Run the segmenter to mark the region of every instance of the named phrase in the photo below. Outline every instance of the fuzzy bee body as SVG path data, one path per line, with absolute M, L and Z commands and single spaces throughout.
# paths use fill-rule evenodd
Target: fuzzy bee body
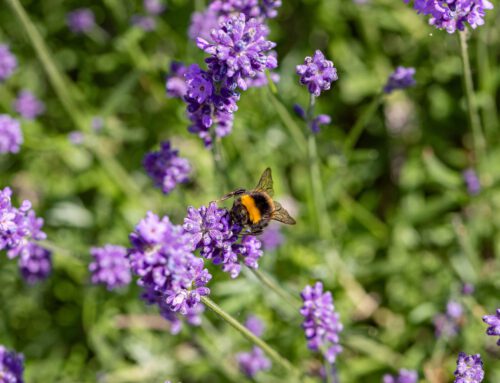
M 287 224 L 295 224 L 295 221 L 283 207 L 272 198 L 273 192 L 273 182 L 270 168 L 267 168 L 262 175 L 260 180 L 257 186 L 254 190 L 248 191 L 244 189 L 238 189 L 225 195 L 221 200 L 225 200 L 231 197 L 236 197 L 231 210 L 231 214 L 233 221 L 247 228 L 248 232 L 254 235 L 261 234 L 272 219 Z

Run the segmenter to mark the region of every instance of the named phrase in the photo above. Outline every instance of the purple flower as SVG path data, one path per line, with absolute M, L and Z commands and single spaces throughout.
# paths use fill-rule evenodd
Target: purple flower
M 71 143 L 75 145 L 80 145 L 84 142 L 85 138 L 85 134 L 79 131 L 73 131 L 68 134 L 68 138 Z
M 310 125 L 311 131 L 315 134 L 319 133 L 321 125 L 327 125 L 331 123 L 331 117 L 325 114 L 320 114 L 313 119 Z
M 475 288 L 473 284 L 469 283 L 464 283 L 462 284 L 461 293 L 464 295 L 472 295 L 474 292 Z
M 200 104 L 211 98 L 214 92 L 214 88 L 210 74 L 208 72 L 201 70 L 199 66 L 193 63 L 185 74 L 185 80 L 187 87 L 187 91 L 186 93 L 189 98 L 194 100 Z
M 183 314 L 194 323 L 198 322 L 197 317 L 201 297 L 208 295 L 211 291 L 205 286 L 212 277 L 204 266 L 203 260 L 195 256 L 192 252 L 191 236 L 184 231 L 180 226 L 173 225 L 166 216 L 161 219 L 149 211 L 145 218 L 139 222 L 134 231 L 130 236 L 130 241 L 132 246 L 129 250 L 129 257 L 131 268 L 134 274 L 138 276 L 138 285 L 144 289 L 142 297 L 147 303 L 159 305 L 161 315 L 173 324 L 172 332 L 179 331 L 179 319 L 175 313 Z
M 274 48 L 276 44 L 266 39 L 268 34 L 268 28 L 256 19 L 247 19 L 243 13 L 236 16 L 230 16 L 220 24 L 220 28 L 211 32 L 212 43 L 200 37 L 197 38 L 197 46 L 211 56 L 206 61 L 215 80 L 225 77 L 225 81 L 228 87 L 233 88 L 237 86 L 244 90 L 248 89 L 245 79 L 255 77 L 259 72 L 263 72 L 267 69 L 273 69 L 277 67 L 277 59 L 272 55 L 266 55 L 267 52 Z
M 473 168 L 469 168 L 463 172 L 463 178 L 467 187 L 467 190 L 470 195 L 478 195 L 481 190 L 481 186 L 480 181 L 477 175 L 477 174 Z
M 90 9 L 86 8 L 79 8 L 67 14 L 67 24 L 71 31 L 78 34 L 88 32 L 94 28 L 95 24 L 95 20 L 94 13 Z
M 496 309 L 496 314 L 483 316 L 482 320 L 489 326 L 486 332 L 489 336 L 500 336 L 500 308 Z M 499 345 L 500 346 L 500 337 L 497 341 L 497 345 Z
M 463 308 L 461 304 L 455 301 L 451 300 L 447 302 L 447 310 L 446 312 L 449 317 L 454 319 L 458 319 L 462 316 L 463 312 Z
M 466 22 L 474 29 L 479 26 L 484 24 L 485 10 L 493 9 L 493 4 L 487 0 L 414 0 L 414 8 L 420 13 L 430 16 L 429 23 L 439 29 L 444 29 L 449 33 L 453 33 L 457 30 L 464 31 Z M 407 4 L 410 0 L 404 0 Z
M 131 23 L 135 26 L 147 32 L 148 32 L 152 31 L 156 29 L 156 19 L 151 16 L 137 15 L 133 15 L 131 19 Z
M 188 34 L 191 39 L 196 41 L 198 37 L 202 38 L 206 40 L 210 40 L 211 36 L 210 34 L 212 30 L 217 28 L 219 25 L 219 16 L 218 12 L 213 10 L 209 7 L 203 12 L 194 12 L 191 17 L 191 21 L 189 29 Z
M 148 13 L 152 15 L 158 15 L 164 12 L 166 8 L 165 4 L 160 0 L 144 0 L 143 4 L 146 11 Z
M 276 224 L 270 224 L 266 229 L 260 236 L 259 239 L 262 243 L 263 248 L 268 251 L 273 251 L 278 247 L 284 242 L 284 238 L 281 232 L 280 226 Z
M 481 383 L 484 377 L 483 363 L 479 354 L 472 355 L 468 355 L 462 352 L 460 352 L 458 356 L 457 364 L 457 368 L 454 373 L 455 377 L 454 383 Z
M 24 365 L 24 356 L 13 351 L 9 351 L 8 349 L 1 345 L 0 346 L 0 378 L 2 383 L 24 383 L 23 377 Z
M 308 285 L 304 288 L 301 294 L 303 305 L 300 312 L 304 319 L 302 326 L 305 333 L 309 349 L 313 351 L 321 351 L 328 362 L 334 364 L 337 355 L 343 350 L 339 343 L 339 333 L 343 330 L 343 326 L 340 321 L 339 315 L 335 310 L 332 296 L 330 292 L 323 293 L 323 283 L 317 282 L 313 287 Z
M 131 275 L 129 262 L 127 256 L 127 251 L 124 247 L 115 245 L 108 244 L 100 248 L 95 247 L 91 248 L 90 252 L 94 260 L 89 266 L 89 271 L 92 273 L 91 280 L 93 284 L 103 284 L 110 290 L 111 290 L 125 286 L 129 284 L 131 280 Z
M 52 269 L 52 253 L 48 250 L 32 242 L 25 245 L 19 255 L 19 259 L 18 263 L 21 274 L 25 281 L 29 284 L 34 284 L 45 279 L 49 276 Z
M 398 66 L 394 72 L 390 75 L 384 88 L 384 92 L 388 94 L 394 91 L 394 90 L 403 89 L 413 86 L 417 83 L 416 82 L 413 77 L 416 71 L 413 67 L 406 68 L 402 66 Z
M 442 336 L 450 338 L 456 336 L 460 330 L 461 324 L 461 318 L 463 313 L 463 309 L 461 304 L 455 301 L 451 300 L 447 304 L 446 314 L 440 314 L 436 315 L 434 319 L 435 333 L 436 337 L 442 337 Z
M 265 329 L 264 323 L 256 316 L 255 315 L 251 315 L 247 317 L 245 324 L 245 325 L 254 335 L 258 337 L 262 336 L 263 333 Z
M 263 351 L 258 347 L 254 346 L 251 352 L 247 352 L 239 353 L 236 356 L 239 366 L 240 370 L 247 376 L 251 378 L 255 376 L 259 371 L 263 371 L 271 369 L 271 361 L 265 356 Z
M 13 73 L 17 67 L 17 60 L 15 56 L 11 52 L 8 46 L 4 44 L 0 44 L 0 82 L 10 77 Z
M 0 154 L 5 153 L 16 153 L 20 150 L 20 146 L 23 142 L 23 137 L 19 121 L 5 114 L 0 114 Z
M 98 133 L 99 132 L 103 129 L 104 125 L 104 121 L 102 117 L 98 116 L 94 116 L 91 121 L 91 128 L 94 132 Z
M 189 206 L 187 215 L 184 221 L 183 229 L 190 235 L 190 239 L 193 249 L 200 249 L 200 255 L 205 258 L 211 260 L 214 264 L 222 266 L 222 270 L 230 274 L 231 278 L 235 278 L 239 275 L 241 268 L 239 261 L 243 261 L 245 265 L 251 268 L 258 268 L 258 260 L 263 254 L 261 247 L 261 243 L 256 237 L 245 235 L 239 241 L 242 227 L 232 222 L 231 216 L 228 210 L 222 208 L 218 208 L 216 202 L 211 202 L 208 207 L 202 206 L 199 210 Z
M 44 103 L 39 100 L 29 91 L 24 90 L 19 93 L 14 105 L 15 110 L 23 117 L 30 120 L 34 119 L 45 111 L 45 107 Z
M 327 60 L 324 55 L 320 50 L 316 50 L 313 57 L 306 57 L 303 65 L 296 65 L 296 72 L 300 77 L 300 83 L 307 86 L 309 93 L 317 97 L 324 91 L 329 90 L 332 82 L 338 80 L 337 71 L 332 61 Z
M 383 383 L 417 383 L 418 379 L 418 375 L 416 371 L 404 369 L 400 369 L 399 371 L 399 375 L 397 376 L 393 376 L 388 374 L 384 375 L 383 379 Z
M 210 4 L 209 9 L 215 11 L 219 16 L 224 17 L 241 13 L 245 15 L 248 19 L 255 18 L 263 22 L 268 18 L 273 18 L 277 16 L 277 10 L 282 4 L 281 0 L 215 0 Z
M 145 170 L 152 179 L 157 187 L 161 188 L 164 194 L 169 194 L 175 187 L 178 183 L 184 183 L 189 181 L 189 175 L 191 168 L 188 160 L 178 156 L 178 150 L 172 149 L 169 141 L 165 141 L 161 143 L 160 151 L 147 153 L 143 162 Z
M 187 67 L 183 63 L 172 61 L 170 65 L 170 71 L 166 78 L 166 90 L 167 96 L 175 98 L 183 98 L 187 91 L 186 79 L 184 77 L 187 71 Z

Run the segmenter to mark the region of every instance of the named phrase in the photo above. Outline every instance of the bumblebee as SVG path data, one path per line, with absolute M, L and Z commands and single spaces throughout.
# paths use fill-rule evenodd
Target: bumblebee
M 267 168 L 263 173 L 255 189 L 248 191 L 244 189 L 237 189 L 223 196 L 220 200 L 222 201 L 236 196 L 230 213 L 233 221 L 247 228 L 248 232 L 253 235 L 257 235 L 261 234 L 270 221 L 274 220 L 291 225 L 297 223 L 280 204 L 272 199 L 274 193 L 271 169 Z

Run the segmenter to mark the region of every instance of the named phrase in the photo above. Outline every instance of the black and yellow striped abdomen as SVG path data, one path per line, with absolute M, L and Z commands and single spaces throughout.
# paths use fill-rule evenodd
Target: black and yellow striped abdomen
M 260 222 L 264 217 L 269 218 L 274 209 L 274 205 L 272 200 L 270 196 L 265 193 L 261 192 L 253 192 L 253 193 L 242 195 L 244 196 L 240 197 L 241 203 L 246 209 L 248 213 L 249 219 L 252 224 L 256 224 Z

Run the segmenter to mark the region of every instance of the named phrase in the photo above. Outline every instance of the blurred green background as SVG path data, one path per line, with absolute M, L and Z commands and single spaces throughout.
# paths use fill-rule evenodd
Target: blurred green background
M 451 382 L 458 352 L 482 353 L 487 382 L 500 382 L 500 352 L 493 338 L 487 338 L 481 316 L 500 306 L 500 186 L 499 95 L 500 75 L 500 15 L 497 8 L 487 12 L 485 25 L 472 32 L 469 49 L 480 114 L 487 142 L 487 152 L 474 156 L 466 112 L 458 37 L 435 29 L 401 0 L 374 0 L 362 6 L 348 0 L 289 0 L 279 10 L 279 16 L 270 22 L 272 40 L 277 42 L 280 104 L 276 106 L 267 87 L 243 92 L 232 133 L 222 140 L 227 188 L 253 187 L 265 166 L 273 168 L 277 198 L 290 208 L 299 224 L 284 228 L 285 244 L 261 258 L 260 268 L 296 297 L 305 285 L 320 279 L 331 292 L 346 330 L 340 335 L 344 348 L 337 365 L 341 382 L 380 382 L 382 374 L 402 368 L 417 369 L 422 382 Z M 186 37 L 192 11 L 204 9 L 204 1 L 170 0 L 154 32 L 145 32 L 129 24 L 131 16 L 142 11 L 142 1 L 105 0 L 101 2 L 45 0 L 21 2 L 52 53 L 51 58 L 69 81 L 65 89 L 79 113 L 70 115 L 63 103 L 69 101 L 55 91 L 30 39 L 7 1 L 0 2 L 0 43 L 8 43 L 20 62 L 15 75 L 0 86 L 0 113 L 15 114 L 11 105 L 18 91 L 27 87 L 46 103 L 47 112 L 35 121 L 21 121 L 25 142 L 19 155 L 0 156 L 0 187 L 11 185 L 18 200 L 31 199 L 38 215 L 44 217 L 49 241 L 56 246 L 53 275 L 45 282 L 30 288 L 19 277 L 16 263 L 0 256 L 0 343 L 26 354 L 26 382 L 218 382 L 238 382 L 247 380 L 236 368 L 235 353 L 249 350 L 252 345 L 208 310 L 199 329 L 185 326 L 181 334 L 172 336 L 156 312 L 138 299 L 139 290 L 134 284 L 116 293 L 90 285 L 87 266 L 90 261 L 89 247 L 112 243 L 127 246 L 129 233 L 148 210 L 168 215 L 173 222 L 181 223 L 188 205 L 201 206 L 221 195 L 220 175 L 215 174 L 211 154 L 197 137 L 188 132 L 183 102 L 165 97 L 164 80 L 170 60 L 202 64 L 205 55 Z M 331 232 L 321 240 L 313 214 L 308 161 L 290 135 L 280 113 L 297 103 L 307 105 L 308 91 L 299 85 L 294 66 L 320 48 L 338 69 L 339 80 L 318 99 L 317 111 L 332 115 L 332 125 L 323 127 L 317 139 Z M 268 326 L 263 338 L 303 370 L 315 370 L 320 359 L 306 348 L 298 314 L 246 271 L 236 281 L 209 265 L 214 277 L 210 284 L 212 299 L 242 322 L 249 313 L 260 315 Z M 167 138 L 193 166 L 192 181 L 164 197 L 143 172 L 142 156 Z M 350 158 L 340 150 L 351 128 L 368 107 L 396 65 L 415 66 L 417 86 L 386 96 L 368 122 Z M 445 310 L 450 297 L 464 305 L 461 331 L 455 338 L 436 340 L 432 318 Z M 70 34 L 64 20 L 67 12 L 84 5 L 94 11 L 98 28 L 85 35 Z M 472 165 L 481 175 L 482 192 L 470 197 L 461 173 Z M 278 366 L 254 379 L 259 382 L 285 382 L 283 371 Z M 70 144 L 68 132 L 86 129 L 83 145 Z M 104 131 L 92 134 L 89 123 L 95 115 L 104 118 Z M 466 297 L 459 295 L 462 282 L 474 283 L 476 293 Z M 307 128 L 295 119 L 305 134 Z

